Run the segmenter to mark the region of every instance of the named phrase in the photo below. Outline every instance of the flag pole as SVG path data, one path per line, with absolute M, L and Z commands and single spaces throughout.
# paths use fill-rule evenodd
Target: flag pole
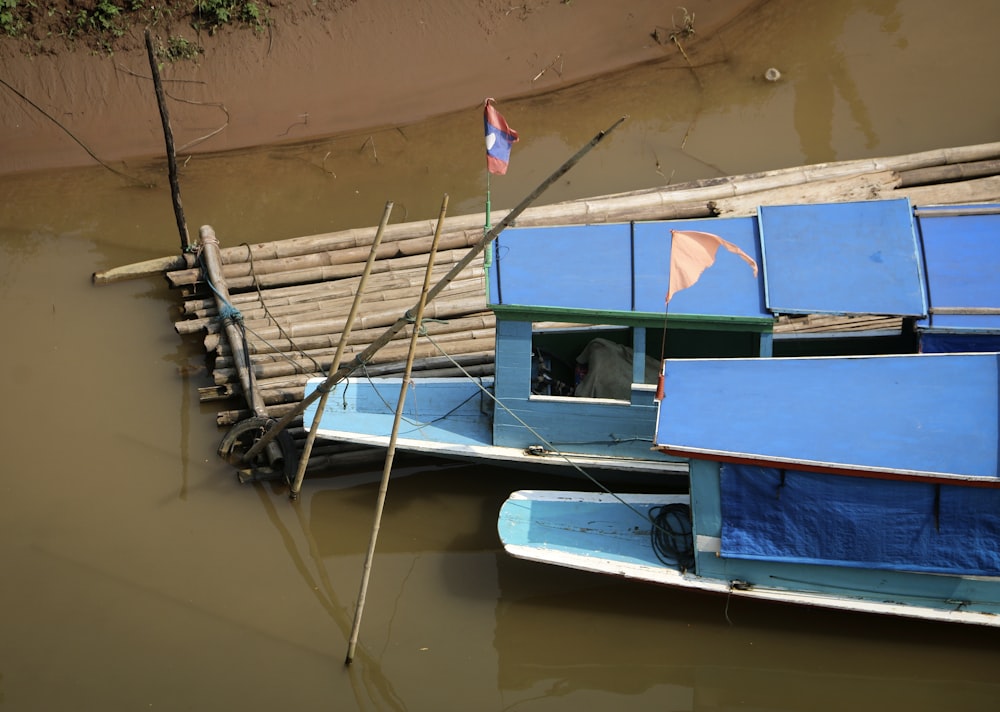
M 667 279 L 665 305 L 663 327 L 661 342 L 661 354 L 660 365 L 654 401 L 659 402 L 665 398 L 665 376 L 666 342 L 668 323 L 670 284 L 670 262 L 673 258 L 673 231 L 670 234 L 670 260 L 668 260 Z
M 491 229 L 491 195 L 490 191 L 491 183 L 490 172 L 487 165 L 487 170 L 485 214 L 484 236 L 488 234 Z M 493 251 L 493 247 L 492 243 L 488 243 L 484 253 L 484 269 L 488 270 L 492 266 Z

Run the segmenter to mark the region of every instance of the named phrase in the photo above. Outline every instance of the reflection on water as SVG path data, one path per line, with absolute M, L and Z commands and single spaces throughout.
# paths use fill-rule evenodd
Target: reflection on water
M 866 149 L 872 149 L 878 144 L 878 136 L 844 51 L 839 47 L 839 38 L 843 35 L 846 21 L 857 8 L 849 3 L 826 3 L 812 19 L 814 31 L 809 38 L 814 50 L 829 57 L 826 63 L 811 62 L 801 65 L 801 75 L 796 77 L 795 127 L 800 137 L 805 163 L 820 163 L 833 153 L 833 132 L 837 98 L 846 104 L 855 129 L 864 136 Z M 884 19 L 879 25 L 880 30 L 891 35 L 887 20 L 894 16 L 892 25 L 898 27 L 898 15 L 895 11 L 895 0 L 872 4 L 869 8 Z
M 562 486 L 529 474 L 431 465 L 409 469 L 391 481 L 354 665 L 343 665 L 373 519 L 380 471 L 339 473 L 307 481 L 300 502 L 291 504 L 283 488 L 268 484 L 242 486 L 217 455 L 216 404 L 199 404 L 196 390 L 206 385 L 202 344 L 171 329 L 178 298 L 158 277 L 94 289 L 92 272 L 177 252 L 178 241 L 162 161 L 122 166 L 152 190 L 98 168 L 0 178 L 0 294 L 7 309 L 0 363 L 6 401 L 0 420 L 4 456 L 0 479 L 0 700 L 9 709 L 581 709 L 841 709 L 995 710 L 996 632 L 764 605 L 674 592 L 512 560 L 501 552 L 495 532 L 496 511 L 513 488 Z M 508 174 L 491 182 L 494 208 L 511 207 L 594 134 L 627 113 L 629 120 L 543 197 L 544 202 L 798 164 L 915 151 L 996 140 L 1000 100 L 991 90 L 1000 62 L 993 35 L 1000 4 L 970 1 L 957 11 L 926 0 L 771 1 L 744 23 L 689 47 L 692 64 L 670 60 L 546 96 L 500 103 L 505 117 L 521 133 Z M 394 220 L 435 218 L 445 192 L 453 214 L 482 211 L 485 186 L 479 107 L 419 125 L 193 160 L 182 166 L 181 185 L 190 228 L 211 222 L 225 246 L 377 223 L 387 199 L 397 204 Z M 778 83 L 762 79 L 772 65 L 783 73 Z

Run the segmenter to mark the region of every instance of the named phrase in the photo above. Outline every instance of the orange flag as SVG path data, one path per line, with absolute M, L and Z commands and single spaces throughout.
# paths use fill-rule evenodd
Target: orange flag
M 696 231 L 683 231 L 671 230 L 672 241 L 668 291 L 666 297 L 667 304 L 676 292 L 694 285 L 706 269 L 714 264 L 719 246 L 739 256 L 749 264 L 756 278 L 758 271 L 757 264 L 752 258 L 735 245 L 711 233 Z

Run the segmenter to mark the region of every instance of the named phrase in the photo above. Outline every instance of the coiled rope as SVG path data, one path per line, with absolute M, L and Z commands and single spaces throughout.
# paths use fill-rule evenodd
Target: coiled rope
M 682 503 L 673 503 L 654 507 L 649 510 L 649 518 L 652 524 L 650 535 L 652 547 L 659 560 L 666 565 L 676 565 L 684 572 L 694 568 L 695 561 L 693 539 L 691 512 L 689 505 Z

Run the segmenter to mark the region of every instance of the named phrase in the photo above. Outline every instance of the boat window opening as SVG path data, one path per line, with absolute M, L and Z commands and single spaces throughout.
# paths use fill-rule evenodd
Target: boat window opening
M 776 332 L 774 338 L 774 356 L 781 357 L 836 356 L 915 353 L 918 349 L 918 338 L 915 330 L 902 329 L 894 330 L 878 329 L 837 332 L 834 336 L 829 333 L 791 332 Z
M 760 355 L 760 334 L 756 331 L 709 329 L 698 329 L 669 327 L 664 341 L 663 329 L 647 329 L 646 342 L 646 351 L 648 355 L 658 359 L 662 356 L 666 358 L 725 358 L 754 357 Z M 661 353 L 665 346 L 665 353 Z
M 588 361 L 588 348 L 593 351 L 592 343 L 607 344 L 609 349 L 631 354 L 632 330 L 628 327 L 605 325 L 559 323 L 534 323 L 532 329 L 532 361 L 531 394 L 545 396 L 579 396 L 578 388 L 588 376 L 591 365 Z M 631 360 L 627 366 L 631 373 Z
M 754 331 L 670 328 L 664 341 L 662 328 L 652 328 L 555 322 L 537 322 L 532 324 L 531 349 L 531 397 L 568 397 L 630 401 L 636 384 L 655 385 L 658 379 L 662 357 L 675 358 L 751 357 L 760 354 L 760 336 Z M 643 360 L 637 363 L 637 351 Z

